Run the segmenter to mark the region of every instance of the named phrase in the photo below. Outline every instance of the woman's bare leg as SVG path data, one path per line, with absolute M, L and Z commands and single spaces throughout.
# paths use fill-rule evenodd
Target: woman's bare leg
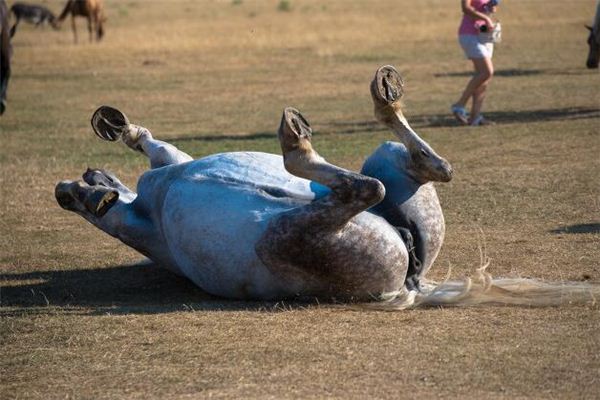
M 487 85 L 491 79 L 494 72 L 491 58 L 473 58 L 472 61 L 474 66 L 475 74 L 468 83 L 459 100 L 454 104 L 461 107 L 465 107 L 469 99 L 473 97 L 479 88 L 483 85 Z M 481 108 L 481 103 L 478 107 Z
M 475 92 L 472 97 L 472 104 L 470 118 L 471 123 L 475 118 L 481 114 L 483 103 L 486 96 L 486 92 L 488 84 L 488 82 L 485 82 L 477 88 Z

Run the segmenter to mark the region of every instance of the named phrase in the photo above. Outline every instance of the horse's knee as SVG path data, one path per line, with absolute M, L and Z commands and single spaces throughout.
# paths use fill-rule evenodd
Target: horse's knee
M 366 177 L 363 191 L 360 192 L 364 194 L 364 198 L 368 200 L 371 203 L 376 204 L 380 202 L 384 199 L 386 192 L 384 184 L 378 180 L 374 178 Z

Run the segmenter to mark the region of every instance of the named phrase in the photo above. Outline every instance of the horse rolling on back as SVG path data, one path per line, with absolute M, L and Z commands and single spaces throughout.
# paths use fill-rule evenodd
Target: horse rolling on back
M 13 37 L 16 32 L 17 27 L 21 20 L 23 20 L 36 26 L 36 27 L 46 23 L 51 25 L 55 29 L 59 29 L 59 26 L 55 16 L 50 10 L 43 6 L 17 2 L 12 6 L 10 10 L 14 15 L 16 20 L 10 32 L 10 36 Z
M 409 300 L 415 296 L 426 268 L 409 268 L 412 253 L 411 235 L 434 224 L 444 224 L 434 187 L 417 190 L 432 181 L 450 181 L 453 172 L 449 163 L 441 157 L 410 128 L 400 109 L 403 82 L 395 68 L 384 66 L 377 71 L 371 89 L 377 118 L 391 130 L 402 143 L 385 143 L 370 159 L 370 167 L 363 175 L 329 163 L 318 154 L 311 143 L 312 129 L 304 117 L 295 109 L 285 108 L 277 135 L 284 156 L 257 152 L 220 153 L 196 160 L 171 145 L 154 138 L 147 129 L 133 125 L 117 110 L 102 106 L 91 121 L 97 134 L 107 140 L 121 139 L 127 146 L 150 158 L 151 169 L 139 178 L 138 194 L 123 186 L 115 176 L 100 170 L 88 170 L 83 175 L 83 182 L 63 181 L 56 186 L 56 199 L 63 208 L 77 213 L 96 226 L 159 263 L 187 277 L 210 294 L 239 299 L 281 299 L 299 296 L 352 301 L 370 300 L 399 295 Z M 415 223 L 405 228 L 389 222 L 387 212 L 373 212 L 369 209 L 386 197 L 386 185 L 380 177 L 399 186 L 390 189 L 389 208 L 394 208 L 408 197 L 420 197 L 419 203 L 426 215 L 397 218 Z M 441 245 L 441 236 L 436 234 L 437 241 L 419 240 L 418 246 L 432 247 L 418 253 L 429 256 L 424 262 L 429 267 Z M 419 182 L 408 183 L 414 176 Z M 391 174 L 387 169 L 400 169 Z M 400 207 L 396 213 L 408 211 Z
M 433 263 L 443 242 L 444 222 L 439 201 L 432 182 L 448 182 L 453 176 L 452 167 L 412 130 L 402 112 L 403 80 L 392 66 L 384 66 L 378 69 L 370 86 L 376 119 L 393 132 L 400 142 L 385 142 L 369 157 L 359 174 L 329 163 L 316 152 L 311 140 L 312 130 L 305 118 L 294 108 L 285 109 L 277 132 L 283 156 L 258 152 L 236 152 L 215 154 L 196 160 L 174 146 L 154 138 L 148 130 L 133 124 L 118 110 L 103 106 L 91 117 L 94 130 L 103 140 L 118 141 L 149 158 L 151 169 L 140 176 L 136 193 L 122 184 L 117 177 L 103 170 L 87 170 L 80 181 L 63 181 L 57 184 L 55 194 L 60 206 L 79 215 L 100 229 L 174 272 L 185 276 L 208 293 L 228 298 L 272 300 L 307 296 L 340 301 L 373 301 L 363 307 L 396 310 L 425 305 L 469 305 L 484 304 L 551 305 L 590 301 L 600 296 L 600 286 L 581 282 L 547 283 L 529 279 L 493 279 L 480 268 L 475 280 L 445 281 L 438 285 L 424 277 Z
M 89 36 L 89 41 L 92 42 L 94 37 L 94 31 L 97 42 L 101 40 L 104 34 L 104 27 L 103 25 L 106 20 L 104 13 L 102 0 L 68 0 L 62 12 L 57 20 L 61 23 L 67 16 L 71 15 L 71 24 L 74 36 L 74 42 L 77 43 L 78 39 L 75 18 L 77 16 L 85 17 L 87 20 Z
M 6 96 L 11 69 L 10 66 L 10 60 L 12 53 L 12 49 L 10 41 L 8 14 L 8 8 L 5 0 L 0 0 L 0 115 L 4 113 L 6 106 Z
M 589 35 L 587 41 L 589 47 L 589 51 L 587 60 L 586 64 L 587 68 L 592 69 L 597 69 L 599 65 L 600 57 L 600 2 L 599 0 L 597 7 L 594 19 L 592 26 L 586 26 L 589 31 Z

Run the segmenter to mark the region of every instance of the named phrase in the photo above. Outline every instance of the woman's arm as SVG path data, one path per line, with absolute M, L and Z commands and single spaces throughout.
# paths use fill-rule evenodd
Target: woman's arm
M 461 7 L 464 14 L 469 16 L 475 19 L 483 20 L 489 29 L 491 30 L 494 28 L 494 24 L 492 20 L 488 15 L 478 11 L 472 6 L 472 0 L 461 0 Z

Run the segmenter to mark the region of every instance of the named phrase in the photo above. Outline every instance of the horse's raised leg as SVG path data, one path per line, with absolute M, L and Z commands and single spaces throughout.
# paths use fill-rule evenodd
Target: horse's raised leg
M 150 159 L 151 169 L 158 168 L 169 165 L 179 164 L 193 160 L 192 157 L 168 143 L 153 138 L 149 130 L 138 125 L 130 124 L 128 119 L 123 113 L 116 109 L 108 106 L 102 106 L 95 111 L 92 117 L 91 123 L 95 133 L 104 140 L 113 141 L 120 139 L 130 148 L 146 155 Z
M 311 127 L 298 111 L 288 108 L 284 112 L 279 132 L 285 167 L 290 173 L 328 186 L 331 190 L 330 194 L 308 204 L 280 214 L 273 220 L 256 246 L 256 252 L 272 272 L 289 282 L 303 282 L 309 287 L 308 292 L 318 296 L 330 296 L 338 298 L 364 299 L 399 290 L 403 287 L 408 259 L 407 251 L 398 232 L 382 219 L 371 214 L 359 214 L 382 200 L 385 194 L 384 186 L 376 179 L 346 170 L 328 163 L 311 147 Z
M 149 130 L 143 127 L 131 124 L 128 131 L 123 137 L 123 142 L 129 147 L 146 155 L 150 161 L 150 165 L 152 169 L 170 165 L 179 164 L 194 160 L 191 156 L 184 152 L 178 149 L 173 145 L 153 138 Z

